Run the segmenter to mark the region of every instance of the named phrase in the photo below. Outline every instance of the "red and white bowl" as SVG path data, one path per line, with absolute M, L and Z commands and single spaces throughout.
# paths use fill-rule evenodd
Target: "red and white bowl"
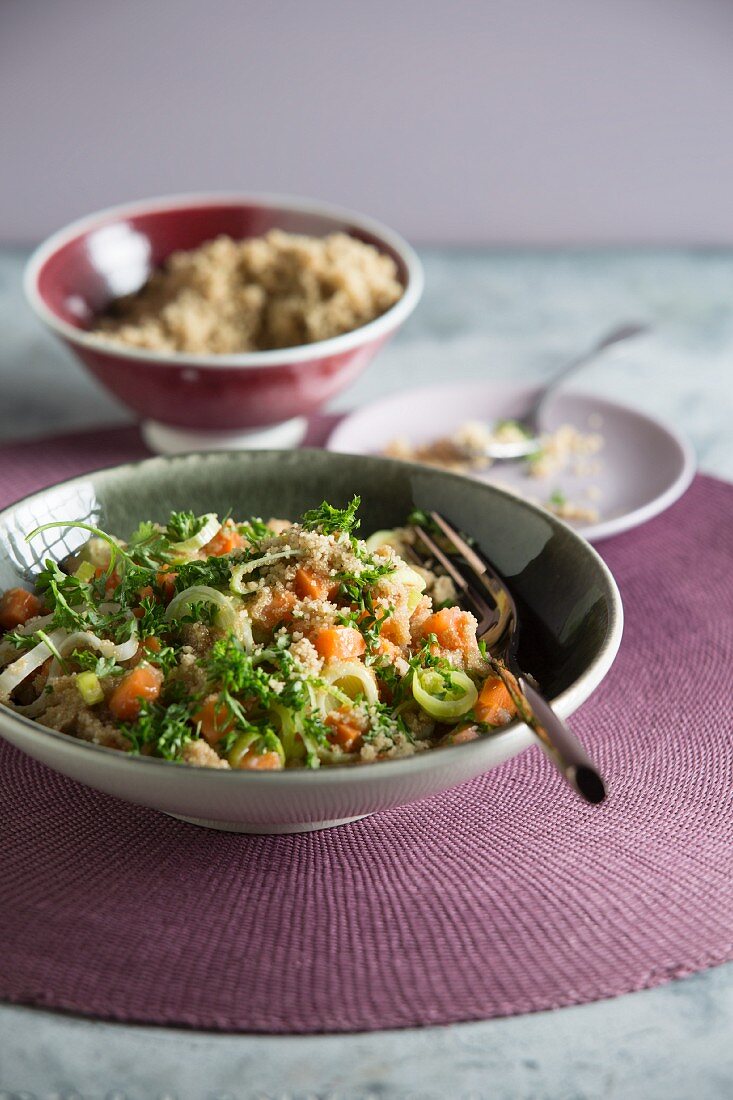
M 34 252 L 25 271 L 25 295 L 36 314 L 76 355 L 97 380 L 142 418 L 147 441 L 157 450 L 173 451 L 203 448 L 289 445 L 299 440 L 307 417 L 351 383 L 411 313 L 423 292 L 423 272 L 416 254 L 401 237 L 374 221 L 330 205 L 270 195 L 233 195 L 206 194 L 154 199 L 112 208 L 79 220 L 51 237 Z M 318 236 L 341 230 L 372 245 L 394 258 L 405 291 L 399 301 L 378 319 L 341 336 L 294 348 L 228 355 L 200 355 L 151 351 L 101 343 L 87 332 L 94 317 L 116 297 L 136 291 L 173 251 L 193 248 L 223 233 L 239 239 L 262 235 L 272 228 Z

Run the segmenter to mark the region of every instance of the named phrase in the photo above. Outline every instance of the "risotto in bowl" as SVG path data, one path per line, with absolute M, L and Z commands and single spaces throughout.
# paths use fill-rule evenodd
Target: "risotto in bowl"
M 620 637 L 620 602 L 612 578 L 594 551 L 556 519 L 490 486 L 398 462 L 307 452 L 264 452 L 245 455 L 198 455 L 149 461 L 79 478 L 30 497 L 0 514 L 0 732 L 8 741 L 66 774 L 112 794 L 214 827 L 266 832 L 317 828 L 414 800 L 488 769 L 531 744 L 533 735 L 516 721 L 512 701 L 476 636 L 476 622 L 438 566 L 413 554 L 413 513 L 435 508 L 469 533 L 511 583 L 522 619 L 521 665 L 534 675 L 560 714 L 568 715 L 587 696 L 612 662 Z

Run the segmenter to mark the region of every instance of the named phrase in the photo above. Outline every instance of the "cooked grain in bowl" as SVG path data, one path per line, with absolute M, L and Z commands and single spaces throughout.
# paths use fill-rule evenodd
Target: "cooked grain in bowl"
M 101 340 L 155 351 L 200 354 L 233 354 L 309 344 L 349 332 L 379 317 L 398 301 L 403 292 L 394 260 L 372 246 L 341 232 L 318 238 L 272 230 L 263 237 L 238 241 L 223 235 L 192 250 L 174 252 L 137 293 L 114 300 L 106 314 L 100 317 L 91 332 Z
M 126 543 L 79 520 L 60 525 L 90 532 L 94 537 L 61 563 L 48 558 L 32 592 L 20 586 L 4 591 L 0 604 L 0 703 L 50 728 L 103 747 L 205 767 L 268 771 L 395 759 L 438 747 L 464 743 L 509 723 L 516 715 L 515 682 L 507 670 L 498 671 L 477 637 L 478 622 L 472 612 L 459 607 L 454 583 L 428 565 L 411 567 L 402 557 L 416 541 L 413 527 L 378 530 L 366 541 L 357 539 L 359 496 L 342 510 L 324 502 L 295 521 L 251 519 L 238 523 L 212 513 L 172 512 L 166 526 L 143 520 Z M 31 540 L 49 528 L 44 525 L 28 535 Z

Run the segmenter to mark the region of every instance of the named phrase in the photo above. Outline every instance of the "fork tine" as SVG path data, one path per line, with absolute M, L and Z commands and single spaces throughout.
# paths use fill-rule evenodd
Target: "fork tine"
M 465 593 L 469 588 L 468 582 L 448 558 L 429 534 L 423 527 L 416 525 L 415 530 L 431 555 L 435 558 L 461 591 Z
M 430 517 L 444 535 L 448 538 L 456 552 L 476 578 L 478 586 L 470 587 L 468 591 L 474 591 L 475 587 L 479 587 L 485 602 L 487 595 L 493 612 L 487 619 L 488 625 L 479 630 L 490 649 L 506 639 L 506 631 L 510 624 L 517 621 L 517 614 L 514 600 L 508 587 L 489 562 L 474 551 L 463 536 L 438 512 L 431 512 Z
M 430 512 L 430 517 L 452 543 L 471 569 L 480 577 L 489 576 L 498 579 L 486 561 L 479 557 L 460 534 L 437 512 Z
M 414 529 L 429 552 L 431 556 L 435 558 L 452 580 L 464 597 L 473 605 L 478 617 L 478 633 L 482 634 L 489 630 L 496 623 L 497 617 L 496 610 L 490 606 L 484 593 L 466 579 L 443 552 L 427 531 L 419 525 L 415 525 Z

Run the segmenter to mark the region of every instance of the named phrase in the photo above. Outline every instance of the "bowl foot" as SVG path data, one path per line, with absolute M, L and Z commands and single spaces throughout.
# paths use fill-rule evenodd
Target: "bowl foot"
M 149 448 L 159 454 L 179 454 L 194 451 L 204 451 L 260 449 L 284 449 L 297 446 L 304 438 L 307 428 L 307 418 L 296 417 L 278 424 L 257 428 L 226 431 L 201 431 L 162 423 L 152 420 L 143 421 L 141 425 L 142 436 Z
M 332 828 L 361 820 L 368 815 L 361 815 L 340 819 L 317 822 L 261 824 L 223 821 L 193 818 L 188 816 L 170 813 L 169 816 L 188 823 L 213 830 L 260 835 L 270 835 L 302 833 Z

